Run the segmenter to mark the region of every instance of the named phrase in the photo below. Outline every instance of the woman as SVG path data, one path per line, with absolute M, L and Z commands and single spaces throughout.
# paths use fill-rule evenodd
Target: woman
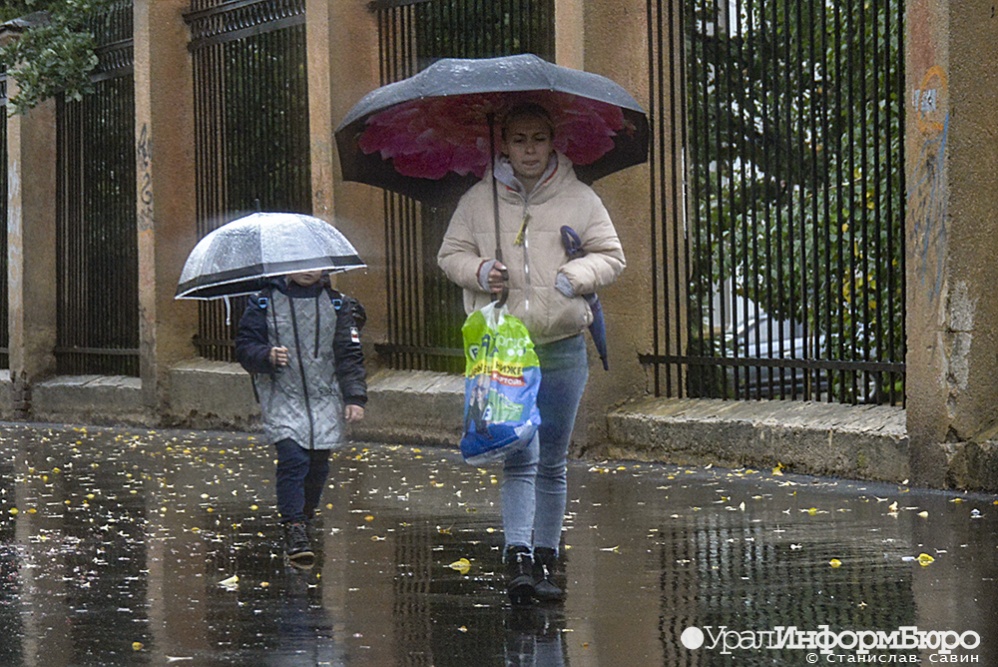
M 594 191 L 577 179 L 571 162 L 553 149 L 555 127 L 547 110 L 535 103 L 515 107 L 504 117 L 501 128 L 502 154 L 493 167 L 498 184 L 502 264 L 494 257 L 496 240 L 491 171 L 461 198 L 438 253 L 438 263 L 450 280 L 464 288 L 464 305 L 468 314 L 485 305 L 504 288 L 503 271 L 508 271 L 508 308 L 530 331 L 540 363 L 542 379 L 537 401 L 542 423 L 530 446 L 505 460 L 501 496 L 504 533 L 507 594 L 516 605 L 533 597 L 545 601 L 562 599 L 565 593 L 553 582 L 567 497 L 567 454 L 578 408 L 588 376 L 586 344 L 582 334 L 592 320 L 592 314 L 583 296 L 613 282 L 626 266 L 622 248 L 607 211 Z M 562 244 L 560 227 L 570 225 L 581 237 L 586 255 L 570 261 Z

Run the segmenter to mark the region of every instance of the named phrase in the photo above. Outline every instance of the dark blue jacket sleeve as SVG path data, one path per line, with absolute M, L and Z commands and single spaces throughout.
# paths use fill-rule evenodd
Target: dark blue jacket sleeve
M 342 296 L 342 305 L 337 314 L 337 323 L 334 338 L 334 353 L 336 361 L 337 377 L 345 403 L 365 406 L 367 399 L 366 372 L 362 347 L 360 340 L 360 332 L 366 319 L 363 307 L 357 300 L 347 296 Z
M 249 300 L 240 321 L 235 342 L 235 350 L 236 358 L 245 370 L 252 373 L 270 373 L 275 370 L 270 362 L 270 350 L 272 346 L 268 339 L 266 307 L 260 304 L 266 304 L 266 300 L 261 301 L 258 295 L 252 295 Z

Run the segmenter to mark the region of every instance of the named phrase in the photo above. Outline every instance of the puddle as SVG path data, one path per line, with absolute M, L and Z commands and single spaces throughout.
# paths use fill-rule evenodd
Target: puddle
M 925 642 L 980 639 L 980 644 L 941 655 L 937 647 L 873 649 L 870 654 L 941 665 L 946 657 L 998 665 L 998 507 L 995 496 L 919 491 L 893 485 L 852 483 L 760 471 L 685 468 L 637 463 L 572 464 L 565 538 L 568 599 L 563 606 L 512 609 L 506 604 L 497 570 L 501 544 L 497 471 L 467 467 L 453 450 L 399 446 L 354 446 L 336 453 L 315 540 L 320 552 L 316 566 L 306 572 L 290 567 L 281 555 L 273 496 L 273 451 L 251 435 L 3 425 L 0 436 L 0 666 L 227 665 L 474 666 L 699 665 L 804 665 L 812 653 L 823 664 L 848 664 L 858 651 L 842 649 L 861 632 L 913 632 Z M 774 629 L 795 627 L 801 642 L 826 628 L 822 641 L 840 642 L 829 655 L 808 648 L 773 648 Z

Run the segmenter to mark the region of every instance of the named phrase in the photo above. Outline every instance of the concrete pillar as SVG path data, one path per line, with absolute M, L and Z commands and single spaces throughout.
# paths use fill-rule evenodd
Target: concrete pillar
M 333 183 L 331 199 L 335 224 L 355 246 L 370 270 L 350 272 L 337 277 L 335 283 L 338 288 L 360 300 L 366 308 L 368 317 L 363 336 L 369 373 L 374 370 L 376 356 L 368 344 L 387 341 L 387 300 L 385 294 L 385 223 L 383 215 L 383 190 L 368 185 L 343 182 L 333 132 L 348 112 L 365 94 L 379 86 L 379 50 L 377 17 L 364 2 L 326 2 L 322 0 L 310 0 L 307 8 L 310 26 L 308 35 L 310 40 L 319 32 L 311 23 L 316 16 L 320 23 L 328 18 L 325 28 L 317 38 L 325 40 L 324 54 L 310 54 L 310 58 L 318 57 L 327 62 L 318 84 L 312 80 L 316 73 L 310 72 L 310 98 L 315 92 L 313 85 L 320 85 L 328 89 L 328 93 L 318 90 L 319 95 L 328 94 L 329 107 L 319 123 L 330 122 L 326 127 L 317 126 L 316 118 L 312 118 L 313 150 L 318 146 L 321 152 L 313 156 L 313 188 L 321 185 L 316 180 L 316 160 L 329 160 L 320 167 L 330 171 Z M 313 202 L 326 204 L 326 195 L 314 191 Z M 329 144 L 328 153 L 322 153 L 325 141 Z M 329 4 L 317 13 L 313 7 Z M 316 139 L 316 134 L 322 134 L 321 140 Z M 310 113 L 316 108 L 313 102 Z
M 908 199 L 906 227 L 907 245 L 907 418 L 914 483 L 937 485 L 945 483 L 946 458 L 957 451 L 958 443 L 989 438 L 998 424 L 998 388 L 993 381 L 998 373 L 998 299 L 993 298 L 998 281 L 998 236 L 993 232 L 998 199 L 992 180 L 998 168 L 998 157 L 991 131 L 998 118 L 993 102 L 995 88 L 992 62 L 998 61 L 998 44 L 991 36 L 998 22 L 992 3 L 975 0 L 957 3 L 946 0 L 909 0 L 906 10 L 906 172 Z
M 607 429 L 606 408 L 625 397 L 644 394 L 647 390 L 646 372 L 638 362 L 638 355 L 650 351 L 650 332 L 654 330 L 647 298 L 633 298 L 633 295 L 651 295 L 651 259 L 653 250 L 649 245 L 649 197 L 650 177 L 646 163 L 601 179 L 592 185 L 606 205 L 622 243 L 628 266 L 616 283 L 600 292 L 607 326 L 610 372 L 604 371 L 594 348 L 590 344 L 590 377 L 573 436 L 576 450 L 584 449 L 588 442 L 605 442 Z M 584 70 L 608 77 L 629 91 L 644 108 L 648 109 L 648 55 L 646 9 L 644 0 L 623 0 L 614 4 L 590 0 L 577 7 L 567 2 L 556 2 L 556 50 L 560 65 L 577 67 L 584 61 Z M 576 53 L 581 48 L 584 58 Z
M 585 70 L 585 3 L 581 3 L 576 0 L 554 0 L 556 42 L 555 47 L 556 64 L 581 70 Z
M 184 262 L 196 242 L 193 98 L 191 58 L 187 50 L 188 32 L 181 13 L 190 7 L 188 0 L 136 0 L 134 4 L 134 74 L 135 78 L 140 324 L 140 369 L 145 407 L 158 410 L 168 398 L 169 367 L 177 361 L 193 356 L 192 336 L 197 330 L 197 308 L 193 302 L 177 302 L 173 297 Z
M 8 247 L 9 349 L 10 369 L 14 387 L 14 412 L 22 417 L 30 415 L 30 387 L 32 383 L 55 373 L 56 317 L 56 119 L 55 103 L 49 100 L 27 113 L 7 118 L 8 144 Z M 16 95 L 16 82 L 8 80 L 11 96 Z
M 327 0 L 306 0 L 306 31 L 311 165 L 313 215 L 330 221 L 333 213 L 333 179 L 335 151 L 335 141 L 333 132 L 336 122 L 332 112 L 331 96 L 335 85 L 331 78 L 331 62 L 334 58 L 331 41 L 334 37 L 332 31 L 335 19 L 332 7 L 334 3 Z

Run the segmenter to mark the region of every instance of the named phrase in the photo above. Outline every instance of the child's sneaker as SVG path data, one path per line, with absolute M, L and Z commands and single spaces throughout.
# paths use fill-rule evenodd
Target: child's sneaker
M 288 557 L 293 563 L 302 564 L 307 564 L 314 561 L 314 553 L 311 548 L 305 523 L 301 522 L 290 522 L 284 524 L 285 538 L 285 552 Z

